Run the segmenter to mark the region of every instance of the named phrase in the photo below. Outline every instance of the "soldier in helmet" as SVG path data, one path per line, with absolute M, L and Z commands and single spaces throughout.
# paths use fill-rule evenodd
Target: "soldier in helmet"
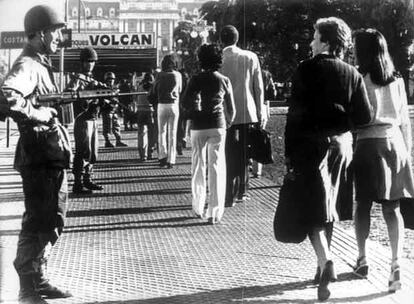
M 69 297 L 70 293 L 51 285 L 45 274 L 47 257 L 46 250 L 55 244 L 63 229 L 67 199 L 67 179 L 65 169 L 69 167 L 70 159 L 70 147 L 65 129 L 60 125 L 55 117 L 57 113 L 54 108 L 39 106 L 36 101 L 36 94 L 57 93 L 57 88 L 53 78 L 49 55 L 56 52 L 58 45 L 62 38 L 61 29 L 65 24 L 53 9 L 44 5 L 39 5 L 31 8 L 25 15 L 24 26 L 28 41 L 21 54 L 16 60 L 0 87 L 0 120 L 4 120 L 8 116 L 15 120 L 18 125 L 20 136 L 16 149 L 14 167 L 21 174 L 25 201 L 25 206 L 14 265 L 20 279 L 19 303 L 48 303 L 42 297 L 56 298 Z
M 73 193 L 78 194 L 87 194 L 92 192 L 92 190 L 103 190 L 103 187 L 93 182 L 92 177 L 92 173 L 93 165 L 96 161 L 98 156 L 98 129 L 97 120 L 101 102 L 97 99 L 84 100 L 74 104 L 74 112 L 76 116 L 74 124 L 75 154 L 73 165 L 73 170 L 74 178 Z M 84 90 L 94 90 L 100 87 L 97 81 L 92 78 L 92 72 L 98 57 L 96 51 L 91 47 L 86 47 L 80 51 L 81 70 L 82 69 L 81 75 L 85 77 L 74 77 L 66 89 L 75 91 Z
M 121 141 L 120 125 L 118 121 L 118 115 L 117 113 L 119 102 L 118 98 L 111 98 L 109 99 L 104 99 L 101 110 L 103 125 L 103 134 L 105 141 L 105 147 L 114 147 L 114 145 L 110 142 L 109 135 L 111 132 L 114 134 L 116 141 L 116 146 L 121 147 L 128 146 Z M 115 74 L 112 72 L 106 72 L 104 76 L 104 81 L 108 88 L 117 89 L 115 82 Z

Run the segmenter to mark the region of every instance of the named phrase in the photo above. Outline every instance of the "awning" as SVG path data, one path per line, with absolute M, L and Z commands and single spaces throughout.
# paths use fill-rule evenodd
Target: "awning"
M 118 48 L 116 49 L 102 48 L 100 49 L 96 49 L 98 56 L 98 60 L 95 67 L 94 74 L 101 77 L 106 71 L 111 71 L 118 75 L 126 75 L 130 73 L 136 72 L 140 73 L 149 71 L 156 68 L 156 54 L 157 50 L 155 48 L 135 49 L 122 49 Z M 65 72 L 80 72 L 80 67 L 79 55 L 81 49 L 65 49 L 64 56 L 64 68 Z M 58 53 L 51 56 L 53 66 L 58 69 L 59 65 L 59 53 Z

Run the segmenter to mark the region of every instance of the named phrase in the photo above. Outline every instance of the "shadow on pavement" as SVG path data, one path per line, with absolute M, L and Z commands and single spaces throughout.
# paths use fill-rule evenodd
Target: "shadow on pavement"
M 186 174 L 169 174 L 166 179 L 165 175 L 161 175 L 163 174 L 155 175 L 145 175 L 129 176 L 109 177 L 105 177 L 101 178 L 97 177 L 94 178 L 94 181 L 101 181 L 99 182 L 108 181 L 114 181 L 126 180 L 128 181 L 132 179 L 135 180 L 140 180 L 139 182 L 150 182 L 158 181 L 162 179 L 163 180 L 167 180 L 173 178 L 177 178 L 175 179 L 186 177 L 185 179 L 188 180 L 191 175 L 190 173 Z
M 116 227 L 100 228 L 88 228 L 64 230 L 65 234 L 89 232 L 113 231 L 135 230 L 144 229 L 148 229 L 171 228 L 180 228 L 200 226 L 212 225 L 207 222 L 193 222 L 191 223 L 182 223 L 172 224 L 150 225 L 135 225 L 127 226 L 123 223 L 116 223 L 112 225 Z M 154 220 L 149 221 L 154 223 Z M 140 223 L 139 221 L 135 223 Z
M 173 182 L 190 181 L 189 179 L 190 177 L 186 175 L 180 175 L 180 177 L 169 176 L 165 177 L 161 176 L 155 176 L 158 178 L 151 178 L 147 176 L 125 177 L 107 179 L 104 181 L 106 179 L 95 178 L 94 177 L 94 181 L 101 185 L 122 184 L 133 184 L 137 183 L 146 184 L 150 184 L 162 182 Z
M 67 211 L 67 218 L 76 217 L 104 216 L 112 215 L 131 214 L 139 214 L 155 212 L 172 211 L 191 210 L 191 206 L 175 205 L 170 206 L 161 206 L 147 207 L 125 208 L 116 208 L 100 209 L 78 210 Z
M 264 286 L 253 286 L 241 288 L 235 288 L 211 291 L 185 295 L 179 295 L 140 300 L 115 301 L 95 302 L 89 302 L 84 304 L 100 303 L 101 304 L 114 304 L 118 303 L 131 304 L 157 304 L 166 303 L 170 304 L 195 303 L 244 303 L 255 304 L 270 303 L 275 304 L 279 303 L 290 304 L 308 304 L 318 302 L 316 298 L 316 285 L 315 288 L 315 299 L 301 299 L 297 298 L 283 299 L 266 299 L 266 297 L 279 296 L 283 294 L 287 291 L 299 290 L 308 288 L 313 285 L 311 280 L 306 281 L 302 281 Z M 379 292 L 356 297 L 335 298 L 335 294 L 329 299 L 329 303 L 345 303 L 369 301 L 389 295 L 387 292 Z
M 118 225 L 122 224 L 123 225 L 138 224 L 143 223 L 166 222 L 164 223 L 192 220 L 196 219 L 193 217 L 171 217 L 173 218 L 154 219 L 138 221 L 124 221 L 120 222 L 102 223 L 91 224 L 81 225 L 67 225 L 66 224 L 65 229 L 74 229 L 74 230 L 82 228 L 102 227 Z
M 0 203 L 6 203 L 13 202 L 24 201 L 24 197 L 23 192 L 19 192 L 13 193 L 13 192 L 11 193 L 1 193 L 0 196 Z
M 116 192 L 108 193 L 97 193 L 97 192 L 90 194 L 85 194 L 79 195 L 71 193 L 69 194 L 69 198 L 79 198 L 100 197 L 119 197 L 130 196 L 151 195 L 169 195 L 182 194 L 191 193 L 191 189 L 186 188 L 183 188 L 179 189 L 159 189 L 151 190 L 135 191 L 131 191 L 123 193 Z

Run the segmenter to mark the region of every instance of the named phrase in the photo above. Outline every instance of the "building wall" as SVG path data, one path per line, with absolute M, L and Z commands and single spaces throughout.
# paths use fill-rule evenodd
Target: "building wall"
M 69 26 L 73 31 L 88 32 L 100 31 L 103 32 L 153 32 L 157 41 L 158 57 L 158 63 L 163 56 L 174 51 L 173 32 L 179 21 L 188 18 L 198 18 L 198 10 L 206 0 L 99 0 L 69 0 L 68 9 L 68 22 Z M 77 26 L 80 18 L 80 28 Z

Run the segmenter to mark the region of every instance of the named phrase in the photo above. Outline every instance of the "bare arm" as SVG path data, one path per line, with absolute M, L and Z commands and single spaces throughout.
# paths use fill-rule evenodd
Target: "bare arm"
M 232 123 L 234 120 L 236 113 L 235 108 L 235 104 L 231 82 L 228 78 L 226 84 L 226 93 L 224 97 L 224 111 L 226 119 L 227 127 L 230 127 Z

